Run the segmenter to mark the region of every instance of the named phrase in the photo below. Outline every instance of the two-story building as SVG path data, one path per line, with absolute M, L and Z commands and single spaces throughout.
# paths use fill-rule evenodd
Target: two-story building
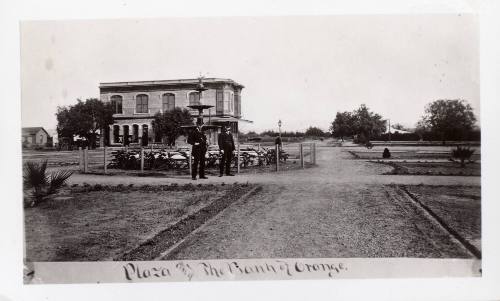
M 153 131 L 152 122 L 156 113 L 171 110 L 176 107 L 189 109 L 188 106 L 197 104 L 212 105 L 213 107 L 204 111 L 203 119 L 205 124 L 220 125 L 227 125 L 231 127 L 233 133 L 238 133 L 238 122 L 242 121 L 241 116 L 241 92 L 244 86 L 230 79 L 206 78 L 202 80 L 206 90 L 200 94 L 196 89 L 200 79 L 188 79 L 148 81 L 101 83 L 99 87 L 100 91 L 100 97 L 103 102 L 111 102 L 114 109 L 114 124 L 104 133 L 109 139 L 109 145 L 137 144 L 142 145 L 161 141 L 161 137 Z M 209 133 L 210 142 L 215 143 L 217 133 Z M 193 118 L 198 115 L 198 111 L 190 109 Z

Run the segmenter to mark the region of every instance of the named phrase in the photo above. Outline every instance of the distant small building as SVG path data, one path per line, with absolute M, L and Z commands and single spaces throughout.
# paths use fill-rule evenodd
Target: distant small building
M 23 127 L 22 130 L 22 145 L 25 147 L 33 147 L 52 146 L 52 138 L 46 130 L 42 127 Z
M 412 133 L 412 132 L 399 129 L 393 128 L 395 127 L 390 127 L 389 129 L 389 126 L 386 130 L 386 135 L 387 133 L 396 134 L 396 133 L 403 134 L 408 134 Z

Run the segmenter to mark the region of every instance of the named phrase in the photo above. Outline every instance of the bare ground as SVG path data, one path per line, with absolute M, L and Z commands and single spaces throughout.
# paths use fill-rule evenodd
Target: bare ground
M 63 193 L 55 199 L 46 202 L 34 208 L 25 208 L 26 257 L 28 261 L 85 261 L 110 260 L 136 248 L 142 243 L 186 217 L 212 204 L 217 203 L 216 210 L 222 210 L 219 204 L 236 199 L 249 189 L 240 185 L 236 189 L 231 185 L 220 186 L 207 185 L 200 187 L 193 186 L 165 187 L 105 187 L 96 191 L 93 187 L 74 188 Z

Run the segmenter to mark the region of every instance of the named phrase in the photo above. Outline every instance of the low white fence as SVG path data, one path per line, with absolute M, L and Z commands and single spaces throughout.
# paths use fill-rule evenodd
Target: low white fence
M 237 143 L 234 155 L 236 159 L 237 173 L 240 173 L 240 169 L 242 164 L 242 157 L 246 153 L 252 152 L 252 156 L 258 155 L 260 161 L 260 156 L 265 156 L 265 159 L 275 165 L 275 170 L 280 171 L 280 165 L 288 161 L 299 160 L 301 168 L 305 168 L 306 163 L 316 165 L 316 143 L 297 143 L 280 145 L 274 145 L 274 148 L 262 146 L 259 144 L 253 145 Z M 108 173 L 108 166 L 111 161 L 112 151 L 118 148 L 104 147 L 100 149 L 102 155 L 97 155 L 96 151 L 92 151 L 92 158 L 89 157 L 89 148 L 78 148 L 78 160 L 79 170 L 84 173 L 89 173 L 89 165 L 96 166 L 102 166 L 104 174 Z M 165 148 L 159 148 L 141 147 L 139 151 L 140 171 L 144 173 L 144 168 L 145 152 L 157 150 Z M 193 158 L 189 150 L 185 151 L 186 156 L 192 159 L 187 161 L 191 172 Z M 128 151 L 130 148 L 124 147 L 118 149 Z

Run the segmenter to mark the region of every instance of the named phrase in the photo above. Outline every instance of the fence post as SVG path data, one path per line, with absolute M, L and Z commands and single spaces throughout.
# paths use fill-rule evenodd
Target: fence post
M 240 144 L 238 141 L 237 148 L 237 173 L 240 173 Z
M 188 166 L 190 175 L 191 177 L 193 176 L 192 171 L 192 167 L 191 152 L 189 151 L 187 151 Z
M 104 174 L 108 173 L 107 172 L 107 146 L 104 146 L 103 150 L 104 154 Z
M 310 153 L 310 163 L 313 164 L 313 143 L 309 143 Z
M 313 163 L 315 166 L 316 162 L 316 143 L 313 143 L 313 148 L 314 152 L 313 159 Z
M 277 144 L 275 145 L 276 155 L 276 171 L 279 171 L 279 145 Z
M 79 170 L 82 171 L 83 169 L 83 159 L 84 161 L 83 156 L 82 147 L 78 147 L 78 151 L 79 163 L 78 161 L 79 166 Z
M 140 152 L 140 165 L 141 173 L 145 172 L 144 171 L 144 149 L 145 148 L 141 147 Z
M 303 143 L 300 143 L 300 160 L 301 168 L 304 168 L 304 158 L 303 147 Z
M 259 152 L 261 148 L 261 144 L 259 142 L 258 146 L 258 150 Z
M 88 147 L 85 147 L 84 152 L 84 157 L 83 155 L 84 161 L 84 173 L 87 173 L 88 171 Z

